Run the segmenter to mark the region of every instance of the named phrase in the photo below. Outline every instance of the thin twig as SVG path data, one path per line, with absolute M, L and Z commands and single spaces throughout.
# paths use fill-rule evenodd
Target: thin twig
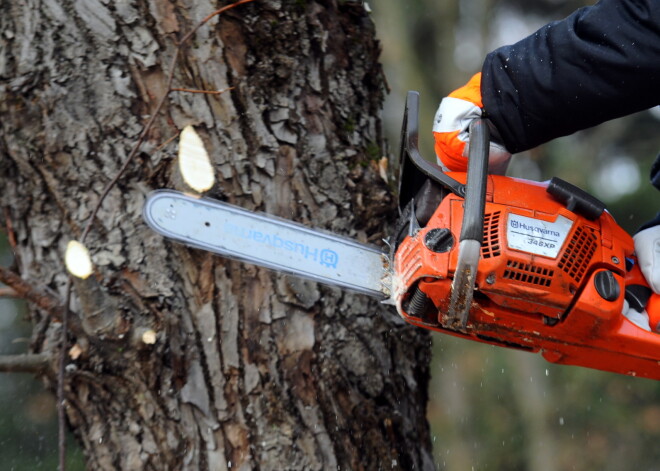
M 116 175 L 105 188 L 101 195 L 88 220 L 82 233 L 80 242 L 83 243 L 89 233 L 103 202 L 111 190 L 117 183 L 135 157 L 157 117 L 168 96 L 172 81 L 174 72 L 180 49 L 178 46 L 171 61 L 167 81 L 167 91 L 162 96 L 134 146 Z
M 0 355 L 0 372 L 15 372 L 40 373 L 46 370 L 49 364 L 50 356 L 44 353 L 40 353 L 36 354 L 3 355 Z
M 66 414 L 65 405 L 64 382 L 66 364 L 67 348 L 67 342 L 68 324 L 72 291 L 72 280 L 70 275 L 66 287 L 66 296 L 62 319 L 62 335 L 59 356 L 59 364 L 57 384 L 57 402 L 58 424 L 58 442 L 59 464 L 59 471 L 66 471 Z
M 201 90 L 182 88 L 171 88 L 170 91 L 174 92 L 174 91 L 178 92 L 195 93 L 202 94 L 219 95 L 231 90 L 235 87 L 230 87 L 220 90 L 211 91 L 207 90 Z
M 169 138 L 155 149 L 153 152 L 153 154 L 155 154 L 159 152 L 165 148 L 167 146 L 175 139 L 180 135 L 177 133 Z
M 255 0 L 241 0 L 234 3 L 225 6 L 213 12 L 206 17 L 202 20 L 189 32 L 183 37 L 179 44 L 179 47 L 189 40 L 196 31 L 214 17 L 223 13 L 228 10 L 240 5 L 254 1 Z

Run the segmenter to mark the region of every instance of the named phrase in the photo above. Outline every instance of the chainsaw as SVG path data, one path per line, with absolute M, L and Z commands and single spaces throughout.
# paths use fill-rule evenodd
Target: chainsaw
M 542 183 L 487 173 L 489 141 L 488 127 L 484 119 L 471 122 L 468 172 L 445 172 L 441 167 L 424 159 L 418 149 L 418 92 L 408 92 L 401 135 L 398 222 L 384 249 L 265 214 L 249 211 L 227 203 L 170 190 L 156 190 L 148 195 L 142 215 L 155 232 L 191 247 L 375 297 L 387 304 L 392 304 L 406 321 L 418 327 L 484 343 L 541 354 L 549 362 L 579 366 L 660 380 L 660 334 L 642 329 L 622 315 L 624 300 L 632 309 L 660 314 L 660 296 L 652 294 L 635 261 L 632 238 L 614 220 L 600 201 L 576 186 L 557 178 Z

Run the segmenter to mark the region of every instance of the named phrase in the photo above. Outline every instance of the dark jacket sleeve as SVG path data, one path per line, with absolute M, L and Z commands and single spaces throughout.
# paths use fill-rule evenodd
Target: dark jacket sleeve
M 550 140 L 612 119 L 655 106 L 660 103 L 660 0 L 601 0 L 597 5 L 580 9 L 564 20 L 548 24 L 534 34 L 513 45 L 495 50 L 487 56 L 482 71 L 482 95 L 485 110 L 508 150 L 515 153 L 531 148 Z

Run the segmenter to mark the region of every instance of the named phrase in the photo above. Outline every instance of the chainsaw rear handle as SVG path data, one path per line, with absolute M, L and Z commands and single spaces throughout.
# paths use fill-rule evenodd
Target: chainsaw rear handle
M 460 237 L 460 241 L 469 240 L 476 240 L 481 244 L 483 240 L 483 215 L 484 215 L 490 141 L 489 129 L 485 119 L 479 118 L 471 122 L 469 129 L 469 149 L 467 181 L 465 193 L 464 214 Z
M 568 210 L 582 215 L 588 219 L 594 221 L 598 219 L 605 210 L 605 204 L 595 197 L 578 187 L 556 177 L 553 177 L 549 183 L 546 191 L 566 206 Z

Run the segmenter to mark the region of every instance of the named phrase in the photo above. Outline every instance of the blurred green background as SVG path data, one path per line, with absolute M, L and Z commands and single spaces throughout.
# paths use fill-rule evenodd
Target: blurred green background
M 428 417 L 431 423 L 436 463 L 440 470 L 587 470 L 660 469 L 660 382 L 547 363 L 540 356 L 483 345 L 433 333 L 434 348 Z M 497 47 L 517 41 L 549 22 L 563 18 L 579 7 L 595 2 L 547 0 L 377 0 L 369 2 L 383 50 L 382 59 L 390 89 L 384 113 L 391 154 L 397 149 L 406 90 L 421 92 L 420 143 L 424 155 L 433 157 L 431 128 L 434 113 L 442 97 L 463 84 L 480 69 L 486 54 Z M 660 210 L 660 194 L 648 182 L 649 169 L 660 148 L 660 114 L 657 109 L 603 124 L 515 156 L 508 175 L 543 181 L 556 175 L 582 187 L 606 202 L 609 210 L 623 227 L 631 233 Z
M 434 358 L 428 410 L 438 470 L 648 470 L 660 468 L 660 447 L 655 446 L 660 439 L 660 382 L 565 366 L 552 365 L 535 355 L 505 350 L 434 334 Z M 369 4 L 383 48 L 382 59 L 391 91 L 383 113 L 392 154 L 397 147 L 406 90 L 418 90 L 421 94 L 421 144 L 424 155 L 432 155 L 431 123 L 440 99 L 479 70 L 485 54 L 496 47 L 519 40 L 547 22 L 563 18 L 586 2 L 549 0 L 373 0 Z M 556 175 L 581 186 L 604 200 L 619 223 L 632 232 L 660 209 L 660 196 L 647 182 L 651 162 L 660 149 L 659 112 L 650 110 L 557 140 L 515 157 L 508 174 L 541 181 Z M 0 461 L 2 470 L 55 470 L 57 460 L 55 399 L 29 374 L 0 374 Z M 26 352 L 30 331 L 22 303 L 0 297 L 0 354 Z M 80 451 L 71 443 L 69 447 L 69 469 L 83 469 Z M 11 258 L 4 235 L 0 232 L 0 264 L 10 266 Z

